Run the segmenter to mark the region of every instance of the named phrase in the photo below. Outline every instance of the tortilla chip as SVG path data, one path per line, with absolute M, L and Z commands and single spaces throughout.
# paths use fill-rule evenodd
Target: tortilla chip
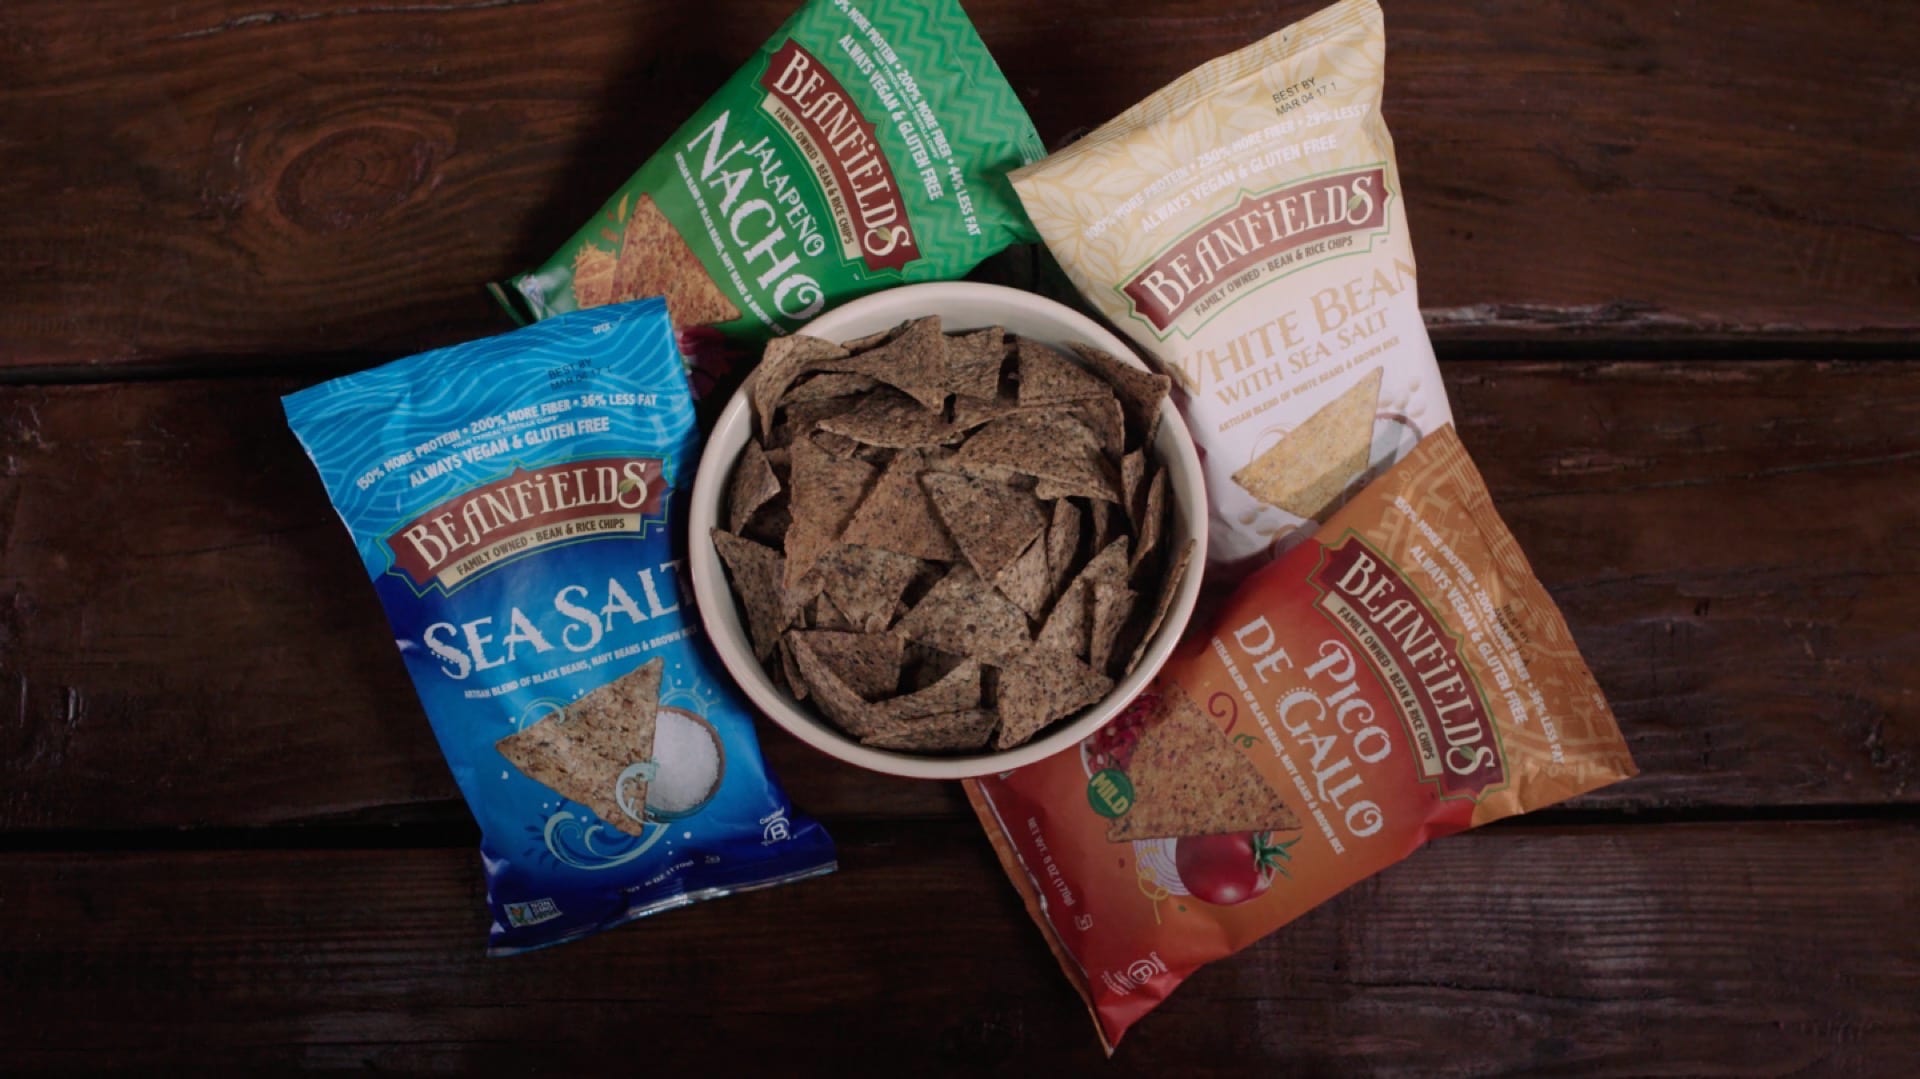
M 955 464 L 997 466 L 1037 477 L 1045 486 L 1035 488 L 1041 498 L 1056 498 L 1074 495 L 1118 501 L 1121 496 L 1114 468 L 1101 451 L 1096 436 L 1076 419 L 1062 412 L 1018 413 L 993 420 L 970 435 L 953 458 Z
M 740 312 L 708 274 L 702 263 L 650 197 L 643 194 L 634 206 L 625 225 L 613 289 L 615 302 L 657 295 L 665 297 L 671 322 L 677 327 L 709 325 L 739 319 Z
M 933 684 L 900 696 L 875 703 L 872 717 L 875 730 L 882 731 L 929 716 L 977 708 L 982 702 L 982 665 L 975 660 L 967 659 L 959 663 Z
M 955 394 L 965 398 L 990 401 L 998 396 L 1005 353 L 1002 327 L 996 326 L 970 333 L 949 336 L 946 340 L 946 355 L 948 367 L 948 388 Z
M 836 673 L 849 688 L 862 697 L 871 700 L 893 695 L 898 690 L 905 642 L 894 634 L 831 631 L 827 630 L 793 630 L 789 636 L 804 640 L 815 655 Z
M 781 662 L 774 672 L 776 682 L 784 683 L 785 687 L 795 700 L 805 700 L 808 696 L 807 684 L 800 673 L 790 645 L 784 634 L 776 647 Z
M 846 352 L 837 343 L 801 334 L 794 334 L 769 340 L 751 378 L 749 394 L 763 440 L 770 436 L 776 411 L 793 381 L 804 372 L 818 369 L 819 365 L 846 356 Z
M 927 461 L 924 455 L 905 451 L 891 461 L 856 510 L 842 537 L 845 542 L 884 549 L 928 561 L 953 561 L 962 556 L 936 515 L 930 498 L 918 481 Z
M 957 667 L 970 661 L 963 657 L 910 641 L 905 646 L 905 669 L 902 679 L 902 690 L 908 692 L 926 688 L 943 680 Z
M 1299 819 L 1261 775 L 1258 769 L 1194 704 L 1178 685 L 1168 685 L 1156 711 L 1139 737 L 1126 773 L 1134 788 L 1131 809 L 1110 826 L 1106 837 L 1111 842 L 1246 832 L 1297 830 L 1301 825 Z
M 644 771 L 630 773 L 631 767 L 652 760 L 663 661 L 657 656 L 616 680 L 598 688 L 567 706 L 563 713 L 551 715 L 494 743 L 497 751 L 530 779 L 593 811 L 606 824 L 628 835 L 642 835 L 648 778 Z
M 759 442 L 750 439 L 734 467 L 729 483 L 728 506 L 729 527 L 735 533 L 741 533 L 747 523 L 761 506 L 780 493 L 782 487 Z
M 1139 598 L 1138 593 L 1123 586 L 1102 582 L 1092 585 L 1092 619 L 1089 650 L 1089 662 L 1094 671 L 1107 672 L 1123 627 L 1133 612 Z
M 1147 485 L 1143 501 L 1144 505 L 1141 513 L 1135 520 L 1136 539 L 1130 562 L 1130 571 L 1137 570 L 1157 551 L 1166 518 L 1166 470 L 1162 469 L 1156 472 Z
M 967 561 L 983 580 L 994 580 L 1044 529 L 1048 520 L 1032 494 L 958 474 L 934 472 L 921 475 L 921 480 L 948 535 L 954 539 Z
M 897 325 L 878 332 L 842 342 L 842 346 L 848 354 L 857 354 L 871 349 L 891 340 L 907 330 L 913 323 L 909 321 L 904 321 Z
M 741 534 L 748 539 L 778 549 L 784 547 L 784 538 L 792 523 L 787 500 L 781 495 L 763 506 L 749 521 Z
M 1070 578 L 1081 535 L 1082 513 L 1072 501 L 1062 499 L 1053 502 L 1051 518 L 1046 535 L 1046 553 L 1048 569 L 1048 593 L 1055 595 L 1059 594 Z
M 582 309 L 604 305 L 613 302 L 618 260 L 614 254 L 586 244 L 577 252 L 573 264 L 572 287 L 576 306 Z
M 894 631 L 911 640 L 953 653 L 974 658 L 992 658 L 1023 649 L 1030 642 L 1026 617 L 1018 607 L 979 577 L 969 564 L 957 563 L 894 627 Z
M 1082 659 L 1089 658 L 1092 638 L 1091 589 L 1083 582 L 1075 581 L 1058 598 L 1035 639 L 1036 645 L 1071 653 Z
M 1233 481 L 1261 501 L 1305 519 L 1320 520 L 1334 507 L 1348 486 L 1367 466 L 1371 450 L 1373 422 L 1384 369 L 1378 367 L 1315 413 L 1245 467 L 1232 474 Z
M 923 563 L 918 559 L 884 549 L 841 543 L 820 556 L 815 569 L 821 580 L 823 592 L 857 629 L 867 632 L 879 632 L 886 629 L 907 587 L 921 571 Z
M 1116 397 L 1107 396 L 1076 402 L 1073 407 L 1075 413 L 1096 436 L 1103 452 L 1109 459 L 1119 460 L 1125 452 L 1126 430 L 1122 405 Z
M 991 399 L 978 399 L 956 395 L 952 407 L 952 422 L 958 429 L 969 430 L 982 426 L 990 421 L 1023 412 L 1012 396 L 997 396 Z
M 840 539 L 878 471 L 873 465 L 857 459 L 835 457 L 808 438 L 799 438 L 793 445 L 790 491 L 790 512 L 794 521 L 786 534 L 784 583 L 791 589 L 827 550 Z
M 864 632 L 863 627 L 841 610 L 833 598 L 822 591 L 810 600 L 806 606 L 808 612 L 804 624 L 807 628 L 852 632 Z
M 912 722 L 863 739 L 866 744 L 875 748 L 905 752 L 953 752 L 983 749 L 1000 718 L 996 712 L 980 709 L 971 709 L 923 717 Z
M 1112 392 L 1104 382 L 1065 354 L 1045 344 L 1026 338 L 1017 340 L 1018 399 L 1020 406 L 1047 405 L 1110 396 Z
M 1145 625 L 1139 640 L 1133 647 L 1127 668 L 1129 672 L 1139 665 L 1145 652 L 1160 629 L 1188 572 L 1196 546 L 1190 539 L 1175 557 L 1167 571 L 1163 575 L 1152 615 Z
M 1129 445 L 1136 448 L 1150 446 L 1155 441 L 1162 414 L 1162 405 L 1170 394 L 1171 381 L 1166 375 L 1141 369 L 1089 346 L 1075 344 L 1075 351 L 1088 367 L 1113 386 L 1121 400 L 1131 434 L 1138 436 L 1129 438 Z
M 900 449 L 956 442 L 963 438 L 963 432 L 945 421 L 939 412 L 928 410 L 912 399 L 897 394 L 875 392 L 864 396 L 854 408 L 820 422 L 820 428 L 867 445 Z
M 1087 582 L 1089 587 L 1102 584 L 1126 585 L 1128 572 L 1130 541 L 1124 535 L 1105 544 L 1082 571 L 1078 579 Z
M 1124 519 L 1120 510 L 1112 503 L 1105 500 L 1091 500 L 1089 507 L 1091 544 L 1096 549 L 1101 549 L 1113 541 L 1120 531 L 1118 525 Z
M 1008 598 L 1012 600 L 1031 618 L 1037 620 L 1044 614 L 1052 594 L 1048 566 L 1045 534 L 1039 534 L 1030 542 L 1025 550 L 993 579 L 995 586 Z
M 862 737 L 876 732 L 874 706 L 858 694 L 813 648 L 803 631 L 793 629 L 785 638 L 792 652 L 801 682 L 807 687 L 809 699 L 834 723 L 849 734 Z
M 800 379 L 783 395 L 782 402 L 787 405 L 859 395 L 876 387 L 880 384 L 875 380 L 863 375 L 835 372 L 824 372 Z
M 1032 647 L 1019 655 L 1014 661 L 1000 670 L 998 701 L 1001 723 L 993 744 L 996 750 L 1006 750 L 1025 743 L 1045 726 L 1101 699 L 1112 687 L 1112 681 L 1065 651 Z
M 823 362 L 820 369 L 865 375 L 903 391 L 930 410 L 942 410 L 949 390 L 945 340 L 938 316 L 930 316 L 912 322 L 884 343 L 848 357 Z
M 715 528 L 710 531 L 710 536 L 732 579 L 734 593 L 746 611 L 748 627 L 756 658 L 764 663 L 772 654 L 775 644 L 791 621 L 789 604 L 784 587 L 784 560 L 778 552 L 749 540 Z
M 1136 450 L 1123 455 L 1121 469 L 1123 500 L 1122 504 L 1126 509 L 1130 519 L 1137 528 L 1143 508 L 1140 498 L 1147 471 L 1147 463 L 1144 451 Z

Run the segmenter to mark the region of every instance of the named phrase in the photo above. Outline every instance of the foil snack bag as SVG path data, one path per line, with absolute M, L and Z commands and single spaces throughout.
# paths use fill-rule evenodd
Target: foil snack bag
M 1558 611 L 1492 505 L 1480 476 L 1449 424 L 1428 436 L 1405 459 L 1339 510 L 1313 537 L 1247 578 L 1206 627 L 1195 627 L 1144 694 L 1120 717 L 1072 751 L 965 786 L 997 853 L 1068 977 L 1085 998 L 1107 1049 L 1202 964 L 1229 956 L 1436 838 L 1546 806 L 1636 774 L 1618 726 Z
M 832 305 L 893 284 L 960 277 L 988 255 L 1035 238 L 1006 181 L 1007 170 L 1040 157 L 1041 143 L 1021 105 L 956 0 L 810 0 L 604 204 L 603 208 L 545 264 L 493 288 L 496 296 L 523 321 L 655 294 L 665 296 L 676 328 L 751 343 L 791 331 Z
M 1207 465 L 1212 573 L 1241 572 L 1310 533 L 1335 507 L 1451 417 L 1418 304 L 1415 267 L 1393 146 L 1379 109 L 1384 80 L 1385 38 L 1381 12 L 1374 0 L 1345 0 L 1301 22 L 1194 70 L 1069 147 L 1013 174 L 1014 187 L 1051 252 L 1085 298 L 1138 343 L 1180 387 L 1182 411 Z
M 401 655 L 459 787 L 479 823 L 495 955 L 552 944 L 686 903 L 831 872 L 836 866 L 833 845 L 821 826 L 796 813 L 763 762 L 748 710 L 710 653 L 684 583 L 684 499 L 699 454 L 691 394 L 662 299 L 560 317 L 513 333 L 417 355 L 313 387 L 285 398 L 288 421 L 316 466 L 385 609 Z

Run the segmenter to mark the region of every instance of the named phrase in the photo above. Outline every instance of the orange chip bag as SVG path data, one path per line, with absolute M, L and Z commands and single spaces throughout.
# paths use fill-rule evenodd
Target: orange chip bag
M 1315 537 L 1245 580 L 1204 631 L 1194 628 L 1151 686 L 1122 716 L 1073 751 L 965 786 L 1008 873 L 1064 969 L 1088 1003 L 1107 1049 L 1199 966 L 1238 951 L 1362 879 L 1406 857 L 1427 840 L 1546 806 L 1636 774 L 1618 726 L 1559 613 L 1499 515 L 1451 425 L 1429 434 L 1405 459 L 1332 516 Z

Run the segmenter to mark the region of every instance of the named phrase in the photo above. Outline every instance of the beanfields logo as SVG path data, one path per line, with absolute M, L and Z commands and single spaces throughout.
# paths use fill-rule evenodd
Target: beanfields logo
M 529 471 L 517 467 L 510 475 L 464 492 L 428 510 L 389 535 L 385 541 L 392 555 L 392 571 L 406 576 L 419 591 L 436 584 L 448 592 L 495 565 L 552 545 L 619 534 L 644 535 L 649 525 L 663 520 L 663 463 L 657 458 L 610 457 L 549 466 Z
M 1477 797 L 1507 783 L 1506 764 L 1487 702 L 1469 665 L 1460 658 L 1460 642 L 1392 563 L 1350 532 L 1339 546 L 1326 548 L 1311 580 L 1321 594 L 1315 603 L 1368 655 L 1409 730 L 1421 778 L 1435 784 L 1443 797 Z
M 815 174 L 826 197 L 845 259 L 860 259 L 869 270 L 900 269 L 920 256 L 905 204 L 885 154 L 875 139 L 875 128 L 831 72 L 800 44 L 789 39 L 775 51 L 759 83 L 767 93 L 760 107 L 788 133 Z
M 1261 193 L 1243 195 L 1236 204 L 1185 233 L 1118 287 L 1136 312 L 1162 337 L 1187 313 L 1208 314 L 1241 295 L 1244 288 L 1268 273 L 1283 274 L 1353 249 L 1353 234 L 1384 228 L 1389 197 L 1383 165 L 1318 178 Z

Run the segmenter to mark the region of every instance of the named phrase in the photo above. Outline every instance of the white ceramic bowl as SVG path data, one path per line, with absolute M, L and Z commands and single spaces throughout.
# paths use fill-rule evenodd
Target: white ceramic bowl
M 1198 594 L 1207 543 L 1203 474 L 1190 436 L 1171 402 L 1165 404 L 1154 451 L 1169 473 L 1174 549 L 1190 539 L 1195 542 L 1195 558 L 1162 624 L 1135 670 L 1100 701 L 1048 730 L 1044 736 L 1010 750 L 962 756 L 938 756 L 885 751 L 862 745 L 775 685 L 756 658 L 721 561 L 708 536 L 718 521 L 730 474 L 751 433 L 751 410 L 746 388 L 734 395 L 707 441 L 693 488 L 689 521 L 692 582 L 698 608 L 711 641 L 731 676 L 760 710 L 798 738 L 831 756 L 874 771 L 912 777 L 956 779 L 1004 771 L 1060 753 L 1099 729 L 1133 699 L 1164 663 L 1187 626 Z M 938 314 L 947 333 L 1000 325 L 1010 333 L 1064 348 L 1078 342 L 1144 367 L 1124 342 L 1088 318 L 1060 304 L 1020 290 L 991 285 L 959 282 L 902 286 L 855 300 L 816 319 L 799 331 L 838 342 L 890 329 L 909 319 Z

